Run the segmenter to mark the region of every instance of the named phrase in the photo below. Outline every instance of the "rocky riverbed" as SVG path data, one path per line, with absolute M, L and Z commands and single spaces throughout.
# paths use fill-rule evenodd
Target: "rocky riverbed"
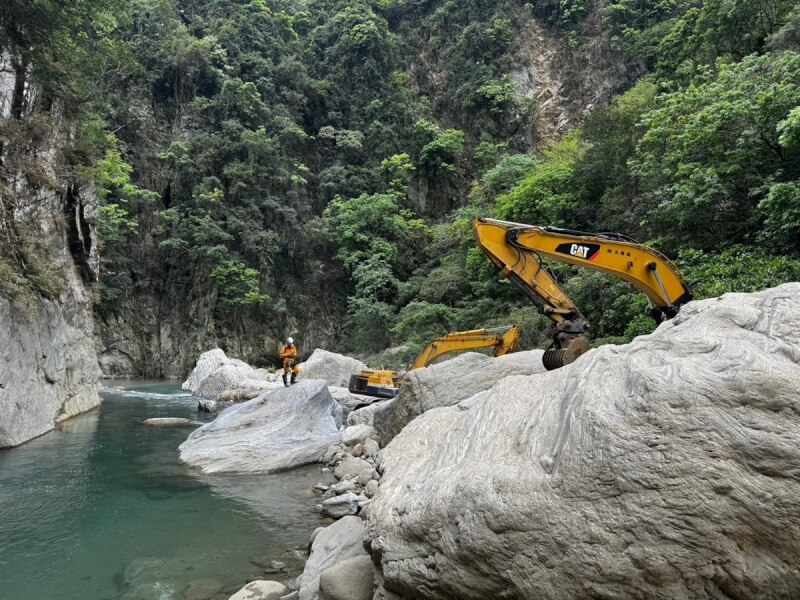
M 315 532 L 303 574 L 298 579 L 246 597 L 338 600 L 436 598 L 799 598 L 800 594 L 800 358 L 800 283 L 752 294 L 733 294 L 684 306 L 679 316 L 628 345 L 599 347 L 565 368 L 546 374 L 537 351 L 493 359 L 471 353 L 410 374 L 396 399 L 355 398 L 339 386 L 352 367 L 351 359 L 324 353 L 325 379 L 308 380 L 288 390 L 272 389 L 223 411 L 214 423 L 196 430 L 182 447 L 183 458 L 207 471 L 228 443 L 247 449 L 242 461 L 223 461 L 225 468 L 270 471 L 309 462 L 321 463 L 320 482 L 314 486 L 321 518 L 335 521 Z M 268 448 L 269 461 L 256 457 Z M 278 416 L 290 407 L 295 415 Z M 286 451 L 296 442 L 299 452 Z

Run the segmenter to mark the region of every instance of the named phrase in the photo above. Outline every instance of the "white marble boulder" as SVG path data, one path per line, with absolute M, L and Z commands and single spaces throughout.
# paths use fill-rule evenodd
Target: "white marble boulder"
M 481 391 L 487 390 L 502 378 L 513 375 L 530 375 L 546 372 L 542 362 L 542 349 L 514 353 L 494 358 L 476 352 L 465 353 L 440 363 L 406 373 L 400 392 L 394 399 L 384 403 L 374 411 L 372 424 L 377 431 L 381 445 L 385 445 L 416 417 L 433 408 L 455 405 Z
M 320 461 L 328 448 L 340 441 L 341 409 L 328 392 L 325 382 L 320 380 L 304 380 L 290 387 L 268 392 L 252 400 L 231 406 L 220 413 L 214 421 L 194 431 L 179 448 L 181 460 L 208 473 L 223 472 L 272 472 L 284 470 Z
M 197 396 L 215 398 L 231 388 L 271 388 L 278 380 L 276 375 L 264 369 L 256 369 L 243 361 L 229 358 L 222 349 L 216 348 L 202 354 L 198 360 L 195 367 L 182 385 L 182 389 Z
M 565 600 L 599 598 L 775 599 L 800 597 L 800 284 L 796 283 L 753 294 L 731 294 L 686 305 L 676 318 L 625 346 L 606 346 L 592 350 L 567 367 L 546 374 L 508 377 L 459 406 L 430 409 L 407 425 L 381 453 L 382 480 L 369 508 L 367 539 L 371 555 L 380 566 L 375 598 L 411 599 L 493 598 Z
M 351 376 L 367 368 L 364 363 L 354 358 L 316 348 L 308 359 L 299 365 L 301 379 L 321 379 L 326 381 L 329 386 L 348 388 Z

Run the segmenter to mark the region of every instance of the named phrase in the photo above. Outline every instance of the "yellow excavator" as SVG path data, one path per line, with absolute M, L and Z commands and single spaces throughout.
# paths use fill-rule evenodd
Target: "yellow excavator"
M 555 278 L 541 263 L 545 258 L 609 274 L 627 281 L 646 295 L 656 319 L 675 317 L 680 306 L 693 299 L 690 289 L 680 274 L 667 258 L 658 252 L 620 234 L 612 233 L 590 233 L 553 227 L 542 227 L 478 217 L 473 224 L 478 245 L 500 271 L 500 275 L 515 284 L 553 324 L 551 346 L 544 352 L 543 363 L 548 370 L 556 369 L 574 361 L 591 348 L 587 335 L 590 325 L 577 307 L 556 282 Z
M 493 356 L 500 356 L 516 351 L 520 335 L 520 328 L 515 325 L 451 333 L 436 339 L 429 343 L 417 357 L 408 369 L 410 371 L 428 366 L 441 356 L 454 352 L 484 348 L 493 348 Z M 364 370 L 359 373 L 352 375 L 349 384 L 349 390 L 354 393 L 379 397 L 392 398 L 397 394 L 403 382 L 403 376 L 396 371 L 386 370 Z

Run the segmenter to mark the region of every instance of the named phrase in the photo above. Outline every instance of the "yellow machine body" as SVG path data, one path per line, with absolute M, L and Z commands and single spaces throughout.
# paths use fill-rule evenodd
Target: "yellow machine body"
M 625 280 L 645 294 L 654 309 L 668 318 L 675 315 L 681 305 L 692 299 L 690 290 L 683 278 L 669 260 L 657 251 L 618 234 L 608 233 L 597 234 L 550 227 L 542 227 L 478 217 L 473 224 L 478 245 L 497 267 L 501 276 L 510 279 L 553 323 L 553 343 L 544 354 L 544 364 L 549 369 L 557 368 L 573 361 L 590 348 L 586 333 L 590 325 L 578 308 L 557 283 L 553 275 L 544 267 L 541 259 L 545 258 L 608 274 Z
M 499 356 L 514 352 L 517 348 L 521 331 L 517 325 L 494 328 L 487 328 L 468 331 L 451 333 L 436 339 L 427 345 L 410 366 L 409 371 L 426 367 L 442 356 L 450 353 L 483 348 L 494 348 L 492 356 Z M 395 396 L 403 382 L 402 376 L 398 371 L 384 370 L 364 370 L 359 373 L 351 376 L 349 390 L 354 393 L 390 398 Z

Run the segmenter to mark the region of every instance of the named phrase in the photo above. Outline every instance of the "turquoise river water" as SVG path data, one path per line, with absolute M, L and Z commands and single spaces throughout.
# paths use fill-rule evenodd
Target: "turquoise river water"
M 160 382 L 109 382 L 100 408 L 61 424 L 56 430 L 15 449 L 0 451 L 0 600 L 58 599 L 63 600 L 189 600 L 226 599 L 250 578 L 288 578 L 302 568 L 302 550 L 314 528 L 321 524 L 309 489 L 321 477 L 317 466 L 269 476 L 205 476 L 179 463 L 176 449 L 192 429 L 144 427 L 141 420 L 151 417 L 184 417 L 198 419 L 195 399 L 181 392 L 178 385 Z M 288 572 L 264 576 L 271 560 L 279 560 Z

